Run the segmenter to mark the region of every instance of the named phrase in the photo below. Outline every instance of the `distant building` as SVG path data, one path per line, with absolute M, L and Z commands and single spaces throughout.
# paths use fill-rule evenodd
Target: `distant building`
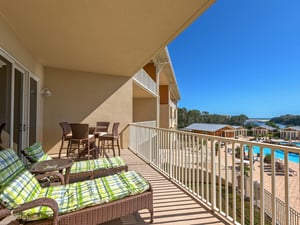
M 276 128 L 266 125 L 261 125 L 259 126 L 258 126 L 252 129 L 253 133 L 253 136 L 264 136 L 270 134 L 272 134 L 276 129 Z
M 246 135 L 248 131 L 241 126 L 234 126 L 223 124 L 218 124 L 198 123 L 194 123 L 184 128 L 183 130 L 192 132 L 197 133 L 211 135 L 216 136 L 227 137 L 232 138 L 241 135 Z
M 293 126 L 291 127 L 287 127 L 283 129 L 282 129 L 278 132 L 280 132 L 280 138 L 285 139 L 300 139 L 299 136 L 300 138 L 300 127 L 298 126 Z

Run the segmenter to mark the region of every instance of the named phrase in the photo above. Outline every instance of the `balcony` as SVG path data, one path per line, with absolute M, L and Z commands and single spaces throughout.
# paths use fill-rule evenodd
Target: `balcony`
M 156 83 L 148 74 L 145 70 L 141 69 L 140 71 L 136 73 L 133 77 L 133 79 L 137 85 L 138 84 L 141 87 L 148 91 L 149 92 L 154 95 L 157 95 L 157 88 Z
M 210 212 L 210 210 L 204 207 L 182 190 L 176 185 L 146 163 L 129 150 L 123 150 L 121 154 L 123 159 L 129 164 L 129 170 L 133 170 L 137 171 L 150 181 L 154 191 L 154 224 L 159 225 L 176 225 L 183 224 L 187 225 L 198 224 L 204 224 L 219 225 L 225 223 Z M 129 225 L 127 224 L 136 225 L 149 224 L 149 213 L 146 209 L 134 214 L 122 217 L 113 221 L 108 222 L 102 225 Z
M 201 220 L 202 216 L 216 220 L 210 224 L 223 223 L 216 217 L 212 217 L 210 212 L 227 222 L 231 224 L 300 224 L 300 183 L 299 174 L 300 170 L 299 161 L 299 148 L 264 143 L 239 140 L 164 129 L 146 127 L 135 124 L 130 124 L 130 149 L 159 173 L 149 169 L 144 170 L 146 165 L 142 161 L 139 165 L 131 164 L 136 159 L 126 159 L 133 168 L 141 172 L 154 184 L 157 191 L 154 201 L 155 207 L 155 223 L 163 223 L 160 213 L 166 211 L 165 220 L 175 225 L 174 221 L 180 221 L 185 224 L 200 224 L 205 222 L 193 221 L 195 217 Z M 180 218 L 181 212 L 171 213 L 173 209 L 182 207 L 182 201 L 175 201 L 177 195 L 186 197 L 186 211 L 181 214 L 185 217 Z M 269 150 L 271 162 L 264 162 L 263 156 Z M 280 164 L 284 167 L 280 169 L 276 166 Z M 171 208 L 160 206 L 161 202 L 166 206 Z M 198 213 L 205 208 L 209 210 Z M 172 195 L 177 191 L 181 194 Z M 189 197 L 182 193 L 188 193 Z M 193 202 L 190 206 L 189 201 Z M 184 191 L 179 190 L 177 186 Z M 292 162 L 296 160 L 298 163 Z

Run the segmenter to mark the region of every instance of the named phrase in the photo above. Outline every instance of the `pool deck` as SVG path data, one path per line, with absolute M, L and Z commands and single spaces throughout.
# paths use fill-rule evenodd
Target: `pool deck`
M 289 201 L 290 206 L 300 213 L 300 173 L 299 175 L 300 168 L 298 163 L 293 162 L 289 161 L 289 168 L 290 168 L 297 172 L 294 175 L 290 173 L 289 180 Z M 285 177 L 282 172 L 278 172 L 275 177 L 276 189 L 276 197 L 285 202 L 285 195 L 284 197 L 285 189 Z M 271 193 L 272 193 L 272 179 L 271 172 L 266 170 L 265 169 L 264 176 L 264 186 L 267 191 Z M 258 161 L 254 163 L 253 177 L 253 180 L 256 181 L 260 182 L 260 161 Z M 225 158 L 225 154 L 226 154 L 225 148 L 222 148 L 221 155 L 223 159 Z M 230 163 L 233 155 L 227 154 L 229 161 Z M 221 164 L 224 165 L 224 163 Z

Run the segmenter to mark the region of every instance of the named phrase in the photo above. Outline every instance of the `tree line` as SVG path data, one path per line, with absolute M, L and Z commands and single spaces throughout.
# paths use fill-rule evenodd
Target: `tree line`
M 300 115 L 296 115 L 286 114 L 288 115 L 284 115 L 277 117 L 273 117 L 275 118 L 270 119 L 270 121 L 275 123 L 284 125 L 289 126 L 300 126 Z
M 244 125 L 245 121 L 249 118 L 246 115 L 242 114 L 234 116 L 223 115 L 217 114 L 210 114 L 206 111 L 200 112 L 200 110 L 195 109 L 189 110 L 184 107 L 182 108 L 178 108 L 178 128 L 183 128 L 193 123 L 212 123 L 219 124 L 240 125 Z

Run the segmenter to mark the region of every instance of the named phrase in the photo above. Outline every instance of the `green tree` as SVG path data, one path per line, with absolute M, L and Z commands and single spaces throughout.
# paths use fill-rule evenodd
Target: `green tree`
M 271 121 L 278 124 L 281 124 L 289 126 L 300 126 L 300 115 L 296 115 L 286 114 L 288 115 L 278 116 L 280 117 L 275 117 L 270 120 Z
M 187 126 L 188 126 L 188 110 L 185 108 L 178 108 L 178 128 L 183 128 Z
M 232 125 L 236 125 L 240 126 L 245 124 L 245 123 L 248 118 L 246 115 L 242 114 L 241 114 L 237 116 L 232 116 L 230 119 L 229 124 Z
M 189 125 L 193 123 L 200 123 L 201 121 L 201 114 L 199 110 L 193 109 L 194 110 L 189 110 L 188 113 L 188 125 Z
M 269 126 L 273 127 L 277 129 L 279 129 L 279 126 L 273 121 L 270 120 L 265 123 L 265 124 Z

